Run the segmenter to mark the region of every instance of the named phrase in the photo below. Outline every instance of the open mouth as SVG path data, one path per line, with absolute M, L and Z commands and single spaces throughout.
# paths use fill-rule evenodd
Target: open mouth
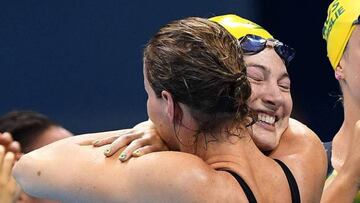
M 279 120 L 277 116 L 275 115 L 270 115 L 266 113 L 258 113 L 257 118 L 257 122 L 265 123 L 266 124 L 270 125 L 274 125 L 276 121 L 277 122 Z

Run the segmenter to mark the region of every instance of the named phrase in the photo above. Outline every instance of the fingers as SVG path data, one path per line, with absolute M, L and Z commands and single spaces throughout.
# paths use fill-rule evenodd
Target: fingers
M 12 152 L 16 154 L 19 153 L 21 153 L 21 147 L 19 142 L 15 141 L 13 141 L 9 146 L 8 144 L 8 148 L 7 150 Z
M 15 156 L 14 153 L 10 152 L 7 152 L 5 155 L 5 156 L 1 165 L 2 165 L 0 173 L 0 180 L 3 184 L 7 184 L 9 181 L 11 177 L 12 168 L 15 160 Z
M 11 176 L 11 172 L 12 168 L 15 158 L 15 156 L 13 152 L 5 152 L 5 148 L 1 145 L 0 146 L 0 185 L 5 186 L 3 185 L 7 185 L 9 180 Z
M 148 146 L 144 146 L 135 150 L 134 152 L 133 150 L 132 156 L 137 157 L 154 152 L 161 151 L 165 151 L 161 149 L 160 150 L 158 146 L 150 145 L 146 145 Z
M 0 146 L 0 197 L 0 202 L 13 202 L 17 199 L 16 192 L 20 190 L 19 189 L 16 184 L 16 183 L 12 175 L 12 171 L 13 165 L 15 161 L 15 154 L 12 152 L 5 152 L 5 148 L 1 145 Z
M 1 174 L 3 162 L 5 157 L 5 152 L 6 154 L 4 146 L 0 145 L 0 172 Z
M 141 138 L 131 142 L 123 151 L 120 155 L 119 158 L 120 161 L 127 161 L 132 155 L 138 149 L 144 146 L 148 145 L 149 141 L 149 139 L 148 139 Z M 140 155 L 141 154 L 137 155 L 140 156 Z
M 2 133 L 2 135 L 0 132 L 0 145 L 2 145 L 6 147 L 12 143 L 13 141 L 13 139 L 10 133 L 4 132 L 6 133 Z
M 104 138 L 97 140 L 96 139 L 93 143 L 94 148 L 95 147 L 99 147 L 105 145 L 113 143 L 119 136 L 115 136 L 113 137 Z
M 7 133 L 0 133 L 0 145 L 2 145 L 4 147 L 5 151 L 9 151 L 13 152 L 16 156 L 16 157 L 20 157 L 21 151 L 21 147 L 19 142 L 15 141 L 13 141 L 11 134 L 6 132 Z
M 137 133 L 132 133 L 120 136 L 111 144 L 109 148 L 105 150 L 104 154 L 107 156 L 111 156 L 118 151 L 129 144 L 130 143 L 131 143 L 127 148 L 133 143 L 136 144 L 138 139 L 143 135 L 143 132 L 135 132 Z
M 355 134 L 359 134 L 360 132 L 360 120 L 358 120 L 355 124 Z
M 123 129 L 125 130 L 120 130 L 120 131 L 116 133 L 119 135 L 110 137 L 98 139 L 94 141 L 93 141 L 92 145 L 95 147 L 99 147 L 105 145 L 113 143 L 118 137 L 128 134 L 130 134 L 134 131 L 131 129 Z

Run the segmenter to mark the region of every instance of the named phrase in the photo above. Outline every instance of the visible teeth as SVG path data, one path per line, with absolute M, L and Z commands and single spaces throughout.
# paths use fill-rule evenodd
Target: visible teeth
M 258 121 L 266 122 L 266 123 L 270 124 L 274 124 L 275 120 L 275 116 L 271 116 L 263 113 L 259 113 L 258 116 Z

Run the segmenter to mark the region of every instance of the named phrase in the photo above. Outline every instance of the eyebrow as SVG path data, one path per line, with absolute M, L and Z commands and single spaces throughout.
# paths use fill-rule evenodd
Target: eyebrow
M 246 67 L 250 66 L 261 69 L 263 71 L 267 73 L 270 73 L 270 68 L 267 67 L 260 64 L 250 63 L 245 65 L 248 66 Z M 280 79 L 287 78 L 290 80 L 289 74 L 286 72 L 285 72 L 281 75 Z

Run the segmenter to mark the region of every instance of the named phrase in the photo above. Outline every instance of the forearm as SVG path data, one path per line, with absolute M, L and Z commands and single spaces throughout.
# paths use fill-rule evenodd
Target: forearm
M 82 144 L 87 142 L 88 138 L 81 137 L 72 139 L 66 139 L 41 148 L 22 157 L 19 162 L 15 165 L 14 174 L 19 184 L 23 187 L 24 191 L 36 197 L 53 199 L 65 202 L 126 202 L 135 201 L 142 202 L 149 201 L 158 202 L 161 200 L 172 200 L 179 197 L 179 192 L 169 192 L 183 189 L 176 184 L 172 184 L 174 188 L 168 186 L 168 182 L 171 178 L 180 176 L 178 175 L 184 170 L 175 163 L 183 163 L 191 158 L 177 160 L 178 154 L 169 153 L 153 153 L 143 157 L 135 158 L 123 163 L 117 159 L 118 154 L 112 157 L 107 158 L 103 155 L 104 147 L 95 148 L 90 145 Z M 186 167 L 195 164 L 185 164 Z M 90 139 L 93 138 L 90 134 Z
M 350 137 L 349 143 L 345 151 L 343 151 L 347 153 L 343 166 L 338 171 L 337 177 L 336 175 L 333 180 L 325 189 L 322 198 L 322 202 L 353 202 L 359 189 L 360 184 L 360 166 L 359 168 L 360 154 L 358 148 L 360 141 L 360 120 L 355 123 L 353 134 Z
M 153 153 L 137 158 L 132 159 L 126 162 L 120 162 L 117 158 L 121 150 L 113 156 L 108 158 L 102 154 L 106 146 L 100 147 L 93 147 L 90 141 L 105 136 L 115 136 L 109 133 L 105 135 L 91 134 L 62 140 L 41 148 L 23 156 L 15 166 L 14 170 L 14 174 L 17 180 L 26 192 L 33 196 L 59 200 L 63 202 L 144 202 L 148 201 L 157 202 L 173 202 L 180 197 L 185 201 L 190 198 L 188 202 L 193 202 L 193 198 L 198 198 L 196 193 L 184 186 L 189 185 L 188 179 L 192 179 L 192 186 L 198 176 L 199 166 L 209 171 L 209 167 L 201 160 L 193 155 L 176 152 L 163 152 Z M 200 184 L 202 189 L 206 185 L 212 184 Z
M 345 203 L 347 202 L 352 203 L 357 193 L 359 188 L 358 187 L 357 177 L 351 173 L 344 170 L 339 172 L 332 182 L 324 188 L 323 195 L 322 193 L 321 203 L 326 203 L 341 202 Z
M 91 187 L 95 184 L 96 179 L 95 174 L 103 169 L 105 159 L 99 149 L 92 150 L 94 149 L 89 145 L 81 145 L 94 137 L 92 136 L 99 136 L 95 134 L 89 137 L 85 136 L 76 137 L 59 141 L 34 151 L 28 154 L 24 155 L 14 167 L 14 175 L 18 182 L 26 193 L 36 197 L 54 199 L 66 202 L 81 201 L 86 202 L 95 200 L 90 198 L 95 187 Z M 100 189 L 97 196 L 101 196 L 101 191 Z M 92 169 L 88 173 L 87 171 L 88 167 Z M 103 184 L 99 181 L 99 185 Z M 109 161 L 110 159 L 105 160 Z
M 33 196 L 43 198 L 48 198 L 60 200 L 64 200 L 61 194 L 64 194 L 64 189 L 71 187 L 71 185 L 67 185 L 66 181 L 69 169 L 69 163 L 63 163 L 63 159 L 60 154 L 63 154 L 61 150 L 59 152 L 59 156 L 54 155 L 54 150 L 56 151 L 57 145 L 54 146 L 48 146 L 44 147 L 32 152 L 25 155 L 15 164 L 13 173 L 17 181 L 25 192 Z M 65 148 L 71 148 L 71 145 Z M 60 177 L 65 178 L 62 180 Z M 64 154 L 66 157 L 66 152 Z M 57 193 L 53 192 L 57 191 Z

